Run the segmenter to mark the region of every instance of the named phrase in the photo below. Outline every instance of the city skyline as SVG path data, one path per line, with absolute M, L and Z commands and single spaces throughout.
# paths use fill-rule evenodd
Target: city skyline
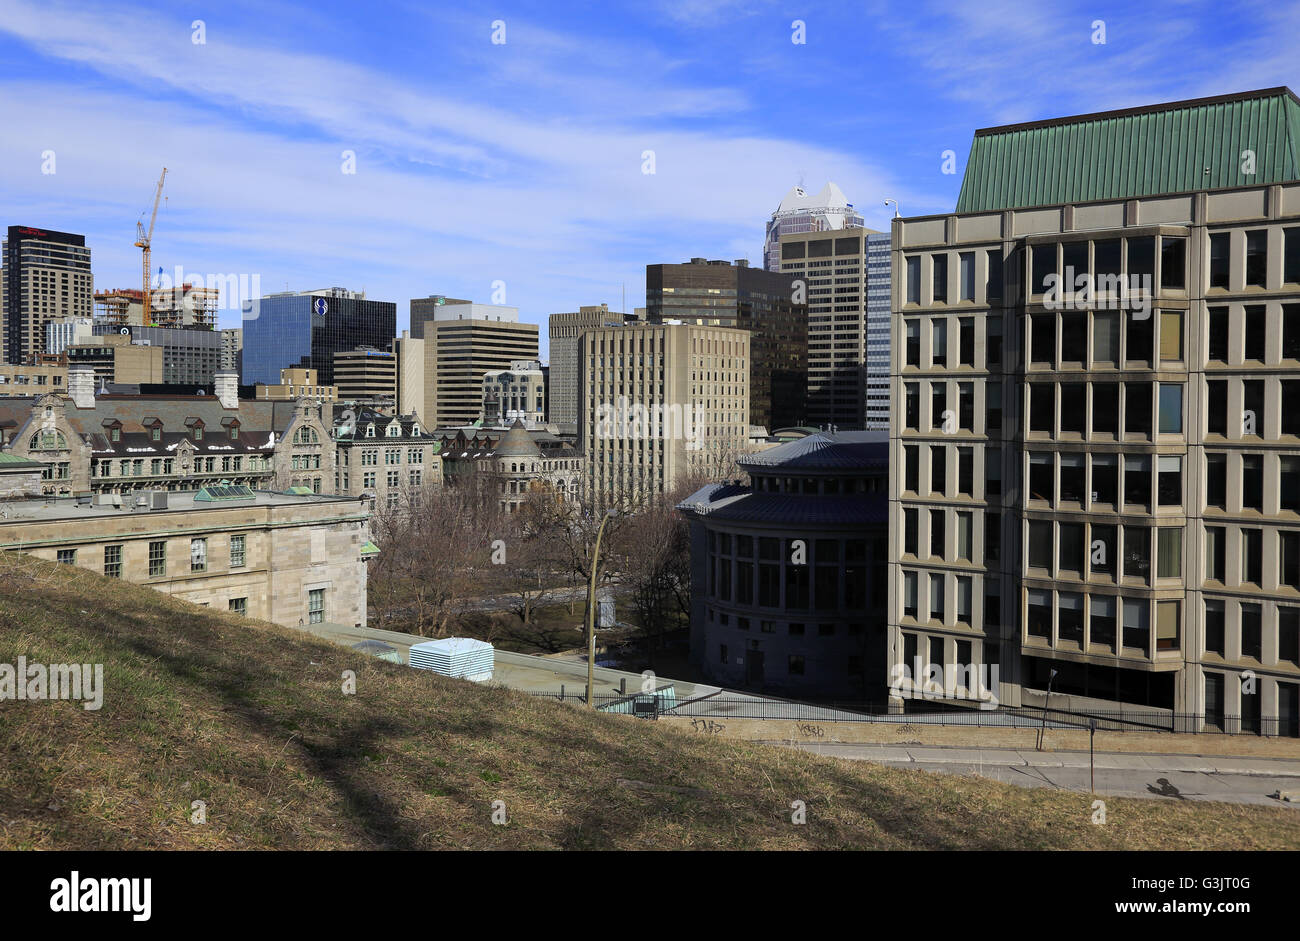
M 0 143 L 9 173 L 0 185 L 12 223 L 83 233 L 93 254 L 97 289 L 136 286 L 140 276 L 133 232 L 161 165 L 170 168 L 155 241 L 154 270 L 260 275 L 262 294 L 339 284 L 397 304 L 400 331 L 410 298 L 440 293 L 493 303 L 497 281 L 527 323 L 599 302 L 630 310 L 644 303 L 644 266 L 700 255 L 761 263 L 764 224 L 790 187 L 837 183 L 872 228 L 887 228 L 894 198 L 907 216 L 947 211 L 953 206 L 973 133 L 979 127 L 1292 83 L 1284 46 L 1298 13 L 1268 9 L 1229 22 L 1207 4 L 1174 5 L 1138 24 L 1113 4 L 1076 5 L 1056 10 L 903 14 L 876 6 L 849 14 L 815 2 L 799 13 L 803 44 L 792 13 L 768 4 L 663 4 L 605 11 L 595 20 L 582 10 L 515 4 L 473 15 L 405 9 L 399 27 L 350 7 L 233 7 L 203 21 L 156 8 L 111 13 L 77 3 L 12 4 L 0 11 L 4 121 L 17 132 Z M 722 40 L 747 52 L 723 64 L 708 54 Z M 1028 88 L 1018 63 L 1051 61 Z M 980 37 L 1003 48 L 999 56 L 977 56 Z M 827 55 L 847 46 L 864 49 L 862 58 Z M 238 326 L 238 310 L 224 309 L 219 325 Z M 344 173 L 345 150 L 355 155 L 356 174 Z M 763 86 L 767 73 L 783 75 L 779 89 Z M 607 73 L 597 89 L 586 79 L 592 69 Z M 847 110 L 843 90 L 863 89 Z

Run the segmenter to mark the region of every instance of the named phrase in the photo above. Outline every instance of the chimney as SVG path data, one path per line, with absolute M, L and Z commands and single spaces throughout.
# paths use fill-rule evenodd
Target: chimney
M 68 393 L 77 409 L 92 409 L 95 404 L 95 375 L 92 367 L 79 366 L 68 369 L 67 386 Z
M 238 410 L 239 406 L 238 397 L 238 373 L 231 371 L 219 371 L 214 374 L 214 393 L 219 400 L 223 409 L 232 410 Z

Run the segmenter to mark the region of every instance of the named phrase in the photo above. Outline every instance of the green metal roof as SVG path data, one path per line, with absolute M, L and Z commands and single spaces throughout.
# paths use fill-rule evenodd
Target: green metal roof
M 1288 87 L 977 130 L 955 212 L 965 213 L 1278 183 L 1300 179 L 1300 101 Z M 1243 172 L 1245 150 L 1255 154 L 1254 174 Z
M 43 468 L 44 464 L 26 459 L 8 452 L 0 452 L 0 466 L 12 468 L 30 467 L 35 468 Z

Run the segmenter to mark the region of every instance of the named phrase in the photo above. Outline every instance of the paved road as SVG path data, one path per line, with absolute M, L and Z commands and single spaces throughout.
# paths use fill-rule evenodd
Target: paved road
M 1300 810 L 1300 803 L 1279 801 L 1269 796 L 1278 791 L 1293 791 L 1300 799 L 1300 761 L 1284 759 L 1101 752 L 1096 754 L 1096 793 L 1100 795 L 1178 800 L 1210 800 L 1275 806 Z M 1087 752 L 1037 752 L 1012 749 L 968 749 L 939 746 L 908 746 L 825 743 L 791 743 L 787 745 L 832 756 L 942 773 L 974 775 L 1027 787 L 1046 787 L 1089 794 L 1089 757 Z

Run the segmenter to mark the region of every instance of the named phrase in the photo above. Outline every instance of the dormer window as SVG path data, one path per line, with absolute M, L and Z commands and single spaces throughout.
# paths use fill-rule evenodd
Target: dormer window
M 375 437 L 375 426 L 372 424 L 368 424 L 366 430 L 366 437 L 371 438 Z
M 151 429 L 151 440 L 157 442 L 155 441 L 160 441 L 161 433 L 160 427 L 156 426 Z
M 239 429 L 237 425 L 232 425 L 229 430 L 229 436 L 231 440 L 238 440 Z
M 401 437 L 401 432 L 400 425 L 396 424 L 388 425 L 387 432 L 387 436 L 391 438 Z
M 110 437 L 112 442 L 120 442 L 120 428 L 116 427 L 113 427 L 110 432 Z
M 193 439 L 196 441 L 204 440 L 203 439 L 204 430 L 202 426 L 195 426 L 193 429 Z

